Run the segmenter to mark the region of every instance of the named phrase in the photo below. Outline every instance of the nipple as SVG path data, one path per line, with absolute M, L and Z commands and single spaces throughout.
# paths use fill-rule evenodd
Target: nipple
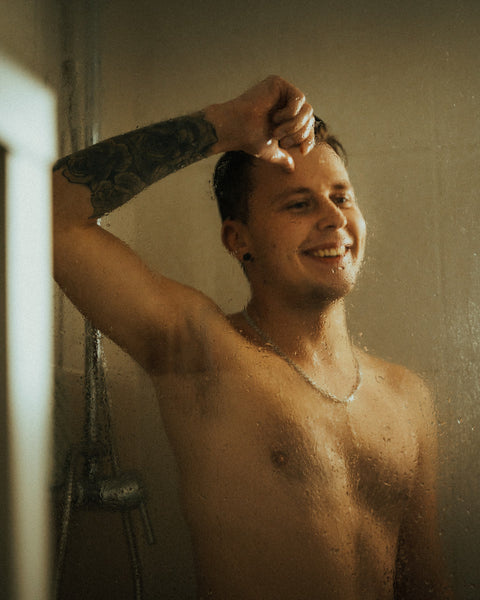
M 288 461 L 288 456 L 283 452 L 279 450 L 273 450 L 271 454 L 271 459 L 274 465 L 278 467 L 282 467 L 286 465 Z

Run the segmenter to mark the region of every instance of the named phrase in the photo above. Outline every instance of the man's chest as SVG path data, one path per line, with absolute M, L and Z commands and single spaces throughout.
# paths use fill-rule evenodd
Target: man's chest
M 300 402 L 288 409 L 285 405 L 270 412 L 262 419 L 257 419 L 254 445 L 263 455 L 264 468 L 272 470 L 278 480 L 288 482 L 290 486 L 304 487 L 330 497 L 333 503 L 342 498 L 349 499 L 376 512 L 390 512 L 402 506 L 408 497 L 414 478 L 418 450 L 416 436 L 406 414 L 391 407 L 389 403 L 373 412 L 373 405 L 382 403 L 372 400 L 365 402 L 365 393 L 357 398 L 358 406 L 333 406 L 318 398 L 318 406 L 313 407 L 306 402 L 306 411 Z M 369 405 L 362 408 L 362 401 Z
M 408 412 L 400 401 L 384 391 L 381 386 L 364 383 L 353 403 L 343 404 L 326 399 L 300 379 L 296 373 L 281 363 L 282 369 L 278 371 L 278 360 L 264 366 L 262 357 L 253 364 L 245 364 L 241 373 L 236 369 L 226 369 L 217 376 L 193 377 L 188 384 L 182 383 L 180 396 L 170 399 L 172 406 L 180 407 L 188 395 L 195 398 L 180 415 L 176 411 L 173 444 L 181 461 L 194 467 L 192 474 L 198 486 L 200 477 L 211 493 L 216 489 L 228 498 L 230 489 L 241 495 L 285 494 L 299 506 L 305 502 L 325 507 L 340 503 L 355 505 L 386 517 L 401 510 L 409 494 L 415 473 L 418 449 L 415 435 Z

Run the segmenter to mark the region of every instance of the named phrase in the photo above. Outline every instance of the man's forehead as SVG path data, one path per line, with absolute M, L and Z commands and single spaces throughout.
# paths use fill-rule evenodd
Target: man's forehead
M 334 170 L 344 174 L 343 180 L 344 179 L 348 181 L 348 173 L 344 161 L 335 151 L 331 146 L 324 142 L 321 142 L 315 146 L 309 153 L 305 155 L 297 148 L 293 149 L 291 153 L 296 165 L 296 171 L 303 169 L 307 169 L 310 167 L 315 167 L 319 170 Z
M 322 143 L 313 148 L 310 153 L 304 155 L 297 149 L 292 149 L 291 154 L 295 164 L 295 170 L 291 173 L 287 172 L 279 166 L 271 164 L 259 159 L 255 161 L 252 174 L 254 186 L 270 189 L 273 193 L 294 193 L 298 190 L 323 183 L 338 190 L 344 190 L 352 187 L 347 170 L 343 161 L 329 145 Z
M 304 195 L 312 192 L 313 186 L 306 186 L 286 185 L 281 188 L 277 194 L 273 198 L 281 200 L 282 198 L 289 197 L 296 195 Z M 351 183 L 347 180 L 340 180 L 335 183 L 329 184 L 329 191 L 332 191 L 341 193 L 353 190 Z

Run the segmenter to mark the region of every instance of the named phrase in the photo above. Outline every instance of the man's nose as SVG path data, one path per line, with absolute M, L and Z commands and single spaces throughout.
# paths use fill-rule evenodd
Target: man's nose
M 347 220 L 345 214 L 337 204 L 333 200 L 324 198 L 319 207 L 317 223 L 317 227 L 322 230 L 327 228 L 336 229 L 334 230 L 341 229 L 347 225 Z

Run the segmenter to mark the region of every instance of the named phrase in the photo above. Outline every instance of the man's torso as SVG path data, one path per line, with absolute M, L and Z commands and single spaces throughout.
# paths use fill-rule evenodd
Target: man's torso
M 200 597 L 224 600 L 242 599 L 377 600 L 392 598 L 397 539 L 402 515 L 413 483 L 418 449 L 406 371 L 358 352 L 363 380 L 352 404 L 327 401 L 278 356 L 252 344 L 234 332 L 226 331 L 225 339 L 217 340 L 211 369 L 181 375 L 156 378 L 165 425 L 179 464 L 181 495 L 196 554 Z

